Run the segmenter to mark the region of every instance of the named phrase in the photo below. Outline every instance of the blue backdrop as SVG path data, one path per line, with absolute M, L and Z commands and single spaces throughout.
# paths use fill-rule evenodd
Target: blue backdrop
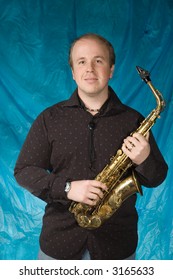
M 149 189 L 143 188 L 144 196 L 138 197 L 137 206 L 139 217 L 139 241 L 137 252 L 137 259 L 173 259 L 173 176 L 172 172 L 173 166 L 172 158 L 173 154 L 173 112 L 172 108 L 173 102 L 172 92 L 173 86 L 173 0 L 62 0 L 0 0 L 0 259 L 36 259 L 39 246 L 38 241 L 45 204 L 18 185 L 13 176 L 13 169 L 21 147 L 31 125 L 38 114 L 47 107 L 69 97 L 75 87 L 67 61 L 69 45 L 73 39 L 82 34 L 88 32 L 98 33 L 111 41 L 116 50 L 117 58 L 114 77 L 110 83 L 122 101 L 138 110 L 145 116 L 155 107 L 155 100 L 148 86 L 141 80 L 136 71 L 135 66 L 138 65 L 150 71 L 153 84 L 163 93 L 166 103 L 166 108 L 154 127 L 153 132 L 160 148 L 169 166 L 169 171 L 166 181 L 156 189 Z

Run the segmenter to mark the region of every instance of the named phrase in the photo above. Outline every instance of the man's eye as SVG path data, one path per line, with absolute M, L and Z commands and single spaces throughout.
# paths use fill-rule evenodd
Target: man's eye
M 98 59 L 95 61 L 99 64 L 103 63 L 102 62 L 102 60 Z
M 81 65 L 85 63 L 86 62 L 82 60 L 78 62 L 80 63 L 79 64 Z

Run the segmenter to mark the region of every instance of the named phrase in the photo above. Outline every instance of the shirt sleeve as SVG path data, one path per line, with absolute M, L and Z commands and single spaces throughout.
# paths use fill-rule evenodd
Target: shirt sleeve
M 37 117 L 30 130 L 22 148 L 17 161 L 14 171 L 14 175 L 18 183 L 29 191 L 34 195 L 38 197 L 48 203 L 57 202 L 64 204 L 68 203 L 69 201 L 64 190 L 67 178 L 62 177 L 58 174 L 55 174 L 52 169 L 51 162 L 51 143 L 49 142 L 48 135 L 45 123 L 44 112 Z
M 167 164 L 164 159 L 158 147 L 152 134 L 152 132 L 150 132 L 150 139 L 149 139 L 151 150 L 150 154 L 146 160 L 135 168 L 136 176 L 140 184 L 147 187 L 155 187 L 159 185 L 163 182 L 166 177 L 168 168 Z

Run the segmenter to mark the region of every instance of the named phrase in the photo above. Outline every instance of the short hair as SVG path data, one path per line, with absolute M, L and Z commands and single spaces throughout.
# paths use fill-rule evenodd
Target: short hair
M 71 67 L 73 66 L 72 59 L 72 52 L 73 48 L 76 43 L 77 42 L 82 39 L 91 39 L 89 38 L 97 40 L 104 44 L 106 46 L 109 53 L 109 59 L 110 67 L 115 64 L 116 57 L 115 54 L 114 49 L 111 43 L 103 37 L 97 34 L 93 33 L 89 33 L 82 35 L 73 41 L 70 48 L 69 52 L 69 56 L 68 61 Z

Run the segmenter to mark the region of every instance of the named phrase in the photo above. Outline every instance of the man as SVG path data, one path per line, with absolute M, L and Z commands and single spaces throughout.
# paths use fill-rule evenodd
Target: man
M 118 211 L 100 227 L 94 230 L 83 229 L 77 223 L 72 213 L 69 212 L 69 207 L 72 201 L 81 202 L 93 206 L 103 197 L 103 193 L 108 187 L 102 183 L 93 179 L 101 171 L 118 149 L 122 147 L 123 152 L 133 161 L 135 174 L 140 184 L 149 187 L 159 186 L 165 178 L 167 171 L 167 165 L 164 160 L 151 133 L 146 138 L 136 132 L 133 136 L 129 136 L 140 124 L 143 118 L 138 112 L 122 104 L 114 92 L 107 84 L 113 75 L 115 60 L 115 54 L 112 46 L 107 40 L 95 34 L 86 34 L 74 41 L 70 49 L 69 60 L 73 77 L 77 84 L 77 88 L 69 100 L 61 102 L 47 109 L 40 114 L 32 126 L 19 156 L 15 169 L 15 176 L 19 184 L 41 199 L 47 202 L 40 239 L 41 258 L 50 259 L 85 259 L 87 254 L 89 259 L 127 259 L 134 255 L 138 241 L 137 228 L 137 213 L 135 207 L 136 195 L 133 195 L 125 201 Z

